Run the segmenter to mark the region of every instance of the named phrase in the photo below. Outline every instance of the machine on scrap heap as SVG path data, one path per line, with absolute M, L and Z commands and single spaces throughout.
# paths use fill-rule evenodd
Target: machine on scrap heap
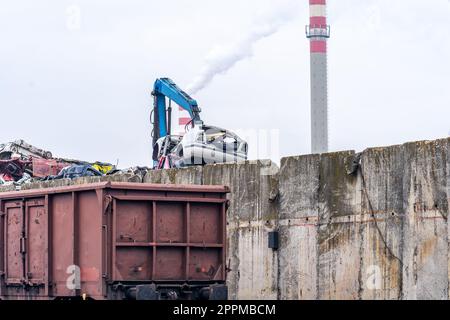
M 153 165 L 155 169 L 176 168 L 214 163 L 236 162 L 245 161 L 247 157 L 248 148 L 247 143 L 231 131 L 216 127 L 205 125 L 200 117 L 201 110 L 195 100 L 177 86 L 173 81 L 168 78 L 161 78 L 156 80 L 154 86 L 152 94 L 154 98 L 154 102 L 151 120 L 153 125 Z M 182 135 L 172 135 L 172 101 L 177 105 L 188 112 L 191 120 L 185 127 L 186 134 Z

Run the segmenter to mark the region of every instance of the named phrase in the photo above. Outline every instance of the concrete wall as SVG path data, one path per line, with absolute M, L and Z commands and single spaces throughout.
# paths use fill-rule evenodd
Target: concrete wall
M 369 149 L 357 156 L 354 151 L 283 158 L 280 169 L 269 161 L 257 161 L 238 164 L 211 165 L 180 170 L 149 171 L 144 178 L 128 175 L 28 185 L 23 188 L 32 188 L 107 180 L 173 184 L 221 184 L 230 186 L 231 207 L 228 212 L 228 256 L 230 271 L 228 278 L 231 299 L 449 299 L 449 225 L 447 221 L 450 197 L 450 138 L 429 142 L 415 142 L 393 147 Z M 280 248 L 276 251 L 268 248 L 268 235 L 269 231 L 280 231 Z M 353 166 L 355 159 L 360 159 L 360 166 Z
M 356 174 L 349 175 L 347 171 L 355 157 L 354 152 L 347 152 L 286 158 L 282 160 L 280 172 L 280 220 L 281 248 L 279 252 L 279 298 L 284 299 L 449 299 L 449 255 L 447 218 L 449 210 L 450 184 L 450 138 L 431 142 L 419 142 L 385 148 L 368 149 L 361 154 L 361 165 Z

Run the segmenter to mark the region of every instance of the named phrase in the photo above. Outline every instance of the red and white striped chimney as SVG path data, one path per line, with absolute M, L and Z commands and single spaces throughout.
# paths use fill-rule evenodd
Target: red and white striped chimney
M 191 118 L 188 111 L 180 107 L 179 106 L 178 115 L 178 134 L 180 135 L 184 135 L 185 133 L 185 128 L 187 124 L 191 122 Z
M 327 24 L 326 9 L 326 0 L 309 0 L 310 10 L 310 23 L 306 28 L 306 33 L 307 37 L 310 41 L 311 67 L 311 149 L 312 153 L 323 153 L 328 151 L 328 105 L 327 60 L 327 41 L 330 36 L 330 28 Z

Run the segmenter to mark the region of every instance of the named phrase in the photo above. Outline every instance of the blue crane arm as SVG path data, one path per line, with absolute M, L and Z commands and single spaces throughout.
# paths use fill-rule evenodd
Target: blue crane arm
M 153 146 L 159 138 L 164 137 L 171 134 L 171 129 L 167 122 L 170 121 L 170 111 L 168 112 L 166 108 L 166 97 L 174 102 L 188 112 L 194 124 L 201 123 L 200 114 L 200 109 L 198 106 L 197 102 L 181 89 L 169 78 L 160 78 L 155 81 L 152 94 L 154 97 L 154 121 Z
M 200 109 L 197 102 L 177 86 L 173 81 L 167 78 L 156 79 L 154 86 L 153 94 L 155 98 L 155 122 L 158 122 L 159 131 L 158 134 L 159 138 L 169 134 L 167 126 L 166 101 L 165 96 L 187 111 L 194 123 L 200 120 Z
M 199 120 L 199 116 L 200 110 L 198 107 L 198 103 L 185 92 L 178 87 L 171 79 L 167 78 L 156 79 L 154 86 L 154 91 L 155 95 L 163 97 L 163 96 L 167 97 L 184 109 L 188 111 L 192 119 Z

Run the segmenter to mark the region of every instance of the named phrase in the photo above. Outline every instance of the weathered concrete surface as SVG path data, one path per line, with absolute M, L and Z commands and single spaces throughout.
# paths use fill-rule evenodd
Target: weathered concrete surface
M 403 204 L 403 178 L 404 172 L 403 147 L 398 146 L 388 148 L 370 149 L 366 151 L 362 160 L 360 177 L 361 207 L 362 221 L 367 221 L 361 224 L 361 233 L 362 241 L 361 245 L 360 298 L 365 299 L 400 299 L 402 292 L 402 259 L 403 247 L 402 238 L 404 217 Z M 372 276 L 379 272 L 378 284 L 373 282 L 377 280 Z M 378 285 L 381 289 L 372 289 Z M 371 276 L 374 281 L 370 281 Z
M 355 174 L 349 175 L 345 169 L 353 156 L 353 152 L 286 158 L 281 161 L 280 182 L 280 230 L 282 240 L 282 247 L 279 252 L 280 270 L 280 299 L 447 299 L 449 295 L 449 251 L 448 241 L 449 227 L 447 221 L 449 209 L 449 139 L 428 142 L 418 142 L 384 148 L 368 149 L 361 154 L 361 166 Z M 289 219 L 300 218 L 303 214 L 310 221 L 299 220 L 294 227 Z
M 423 143 L 418 145 L 408 144 L 404 146 L 405 152 L 404 161 L 408 164 L 405 168 L 403 189 L 404 203 L 404 208 L 406 215 L 404 232 L 403 275 L 403 294 L 405 299 L 448 299 L 448 233 L 447 229 L 448 203 L 446 179 L 448 175 L 447 163 L 448 141 L 442 140 L 431 143 Z
M 240 299 L 277 299 L 278 271 L 278 261 L 276 253 L 268 248 L 268 242 L 267 233 L 277 228 L 278 214 L 277 206 L 278 186 L 278 168 L 274 168 L 270 161 L 258 161 L 239 164 L 234 164 L 206 166 L 203 171 L 203 184 L 224 184 L 230 186 L 231 190 L 230 197 L 230 207 L 228 211 L 228 251 L 230 263 L 229 283 L 233 298 Z
M 59 186 L 109 180 L 172 184 L 200 184 L 227 185 L 231 188 L 228 216 L 228 253 L 229 269 L 228 281 L 231 299 L 449 299 L 449 240 L 450 228 L 448 221 L 450 194 L 450 138 L 441 140 L 409 143 L 392 147 L 368 149 L 358 155 L 351 151 L 283 158 L 279 169 L 269 161 L 254 161 L 237 164 L 211 165 L 180 170 L 149 171 L 144 178 L 129 175 L 48 182 L 23 186 L 27 189 Z M 268 248 L 268 235 L 269 231 L 280 231 L 280 248 L 274 251 Z M 0 191 L 12 188 L 0 187 Z
M 285 158 L 281 161 L 280 176 L 279 215 L 280 249 L 278 253 L 279 257 L 279 297 L 283 299 L 318 299 L 318 252 L 319 248 L 318 233 L 319 206 L 318 201 L 320 156 L 316 155 L 306 156 Z

